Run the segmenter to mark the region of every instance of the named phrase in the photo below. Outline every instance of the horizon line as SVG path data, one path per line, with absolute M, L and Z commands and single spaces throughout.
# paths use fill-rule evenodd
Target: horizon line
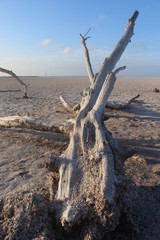
M 22 78 L 27 77 L 34 77 L 32 78 L 37 77 L 42 77 L 46 78 L 53 77 L 88 77 L 89 79 L 88 75 L 47 75 L 49 76 L 43 75 L 19 75 L 15 74 L 19 77 L 24 77 Z M 125 76 L 120 75 L 116 77 L 119 78 L 160 78 L 160 76 L 148 76 L 142 75 L 144 76 L 137 76 L 139 75 L 135 76 L 129 75 L 128 76 L 124 75 Z M 9 75 L 6 75 L 2 76 L 1 74 L 0 78 L 13 78 L 13 77 Z

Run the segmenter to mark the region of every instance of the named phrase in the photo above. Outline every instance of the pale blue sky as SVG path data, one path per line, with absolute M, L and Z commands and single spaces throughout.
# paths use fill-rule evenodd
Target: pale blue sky
M 45 71 L 48 76 L 55 75 L 87 75 L 83 58 L 83 54 L 80 41 L 79 33 L 85 34 L 91 26 L 90 36 L 92 36 L 87 42 L 94 71 L 97 72 L 103 62 L 104 58 L 108 56 L 123 33 L 128 19 L 136 9 L 140 14 L 136 22 L 135 29 L 135 34 L 132 38 L 132 42 L 129 44 L 117 66 L 127 65 L 127 68 L 123 75 L 130 76 L 160 76 L 160 0 L 79 0 L 81 1 L 73 0 L 0 0 L 0 67 L 6 68 L 12 70 L 19 75 L 45 75 Z

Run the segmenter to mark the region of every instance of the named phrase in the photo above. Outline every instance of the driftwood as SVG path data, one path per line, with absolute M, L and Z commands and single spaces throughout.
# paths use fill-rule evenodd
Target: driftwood
M 19 89 L 15 90 L 17 89 L 13 90 L 0 90 L 0 92 L 20 92 L 22 90 Z
M 55 211 L 56 217 L 63 227 L 69 229 L 78 224 L 82 227 L 82 235 L 80 239 L 102 239 L 105 231 L 111 231 L 117 226 L 120 214 L 122 193 L 120 186 L 122 173 L 116 153 L 116 144 L 105 127 L 103 120 L 103 113 L 105 106 L 116 80 L 116 74 L 120 71 L 125 69 L 125 66 L 114 71 L 113 70 L 133 35 L 134 27 L 139 11 L 135 11 L 133 15 L 128 21 L 124 34 L 109 57 L 105 59 L 103 64 L 98 74 L 94 75 L 91 65 L 88 50 L 86 45 L 87 35 L 80 35 L 87 69 L 90 81 L 90 87 L 86 90 L 81 102 L 79 111 L 75 121 L 73 133 L 68 147 L 64 153 L 59 157 L 54 156 L 49 159 L 49 163 L 59 169 L 60 178 L 56 198 Z
M 125 103 L 113 103 L 108 101 L 105 107 L 108 108 L 117 110 L 121 110 L 126 108 L 129 104 L 135 101 L 135 99 L 136 99 L 141 95 L 137 94 L 136 96 L 130 99 Z
M 69 113 L 73 114 L 77 114 L 79 112 L 80 108 L 80 104 L 76 104 L 76 105 L 72 107 L 69 103 L 67 103 L 63 96 L 60 96 L 59 98 L 63 106 Z
M 138 93 L 136 96 L 130 99 L 125 103 L 119 103 L 107 101 L 105 108 L 107 108 L 115 110 L 122 110 L 126 108 L 129 104 L 135 101 L 135 99 L 139 98 L 140 95 Z M 76 105 L 72 107 L 69 103 L 67 103 L 63 96 L 60 96 L 59 98 L 64 108 L 70 113 L 74 114 L 78 114 L 78 113 L 80 109 L 80 104 L 76 104 Z
M 6 73 L 10 75 L 16 79 L 24 88 L 24 94 L 23 98 L 28 98 L 27 93 L 27 87 L 28 87 L 15 73 L 9 70 L 2 68 L 0 68 L 0 72 Z
M 74 109 L 71 107 L 69 103 L 67 103 L 63 96 L 60 96 L 59 98 L 62 104 L 66 110 L 70 113 L 75 114 L 76 113 Z
M 83 36 L 80 34 L 80 37 L 81 41 L 84 54 L 85 58 L 85 62 L 88 74 L 90 81 L 91 84 L 94 83 L 94 75 L 91 64 L 89 54 L 88 49 L 86 45 L 86 40 L 91 37 L 87 37 L 88 32 L 89 34 L 90 28 L 87 33 Z
M 58 133 L 62 133 L 64 132 L 63 128 L 54 126 L 47 126 L 37 122 L 32 118 L 28 116 L 9 116 L 7 117 L 0 117 L 0 127 L 7 128 L 17 128 L 30 129 L 39 131 L 52 132 Z

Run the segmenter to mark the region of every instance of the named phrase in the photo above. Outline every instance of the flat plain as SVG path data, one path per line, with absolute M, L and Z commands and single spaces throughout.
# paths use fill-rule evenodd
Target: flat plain
M 105 113 L 110 117 L 105 123 L 107 128 L 116 140 L 121 156 L 125 158 L 124 164 L 124 168 L 126 176 L 132 183 L 129 193 L 135 197 L 134 205 L 130 212 L 132 219 L 132 223 L 136 236 L 132 233 L 134 239 L 149 239 L 155 240 L 159 238 L 160 234 L 160 210 L 159 206 L 160 202 L 160 92 L 155 93 L 151 90 L 156 87 L 160 90 L 160 78 L 136 78 L 123 77 L 118 78 L 109 100 L 118 103 L 123 103 L 138 94 L 141 96 L 123 110 L 117 110 L 105 109 Z M 4 202 L 7 197 L 12 196 L 21 192 L 36 192 L 40 194 L 49 194 L 49 174 L 47 170 L 42 167 L 42 161 L 52 153 L 60 155 L 67 146 L 69 141 L 69 136 L 59 133 L 47 132 L 18 128 L 8 128 L 0 127 L 0 200 Z M 66 111 L 59 100 L 60 95 L 64 96 L 67 101 L 73 106 L 81 100 L 81 92 L 90 85 L 87 77 L 26 77 L 22 78 L 25 83 L 29 84 L 28 91 L 29 99 L 22 99 L 22 92 L 7 92 L 7 90 L 18 90 L 21 86 L 12 78 L 0 77 L 0 117 L 17 116 L 30 116 L 36 122 L 48 126 L 63 126 L 68 119 L 75 117 Z M 127 233 L 121 229 L 111 235 L 112 239 L 129 239 Z M 1 220 L 1 229 L 7 229 L 8 218 L 6 217 Z M 1 204 L 0 211 L 4 212 L 4 204 Z

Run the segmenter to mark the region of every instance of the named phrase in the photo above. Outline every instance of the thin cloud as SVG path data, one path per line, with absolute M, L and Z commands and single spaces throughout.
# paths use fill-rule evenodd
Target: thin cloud
M 99 20 L 103 20 L 107 17 L 103 14 L 100 14 L 99 16 Z
M 68 47 L 64 49 L 62 53 L 63 57 L 64 56 L 68 55 L 71 51 L 71 48 Z
M 146 50 L 148 49 L 148 44 L 145 42 L 138 41 L 132 44 L 132 45 L 135 49 L 139 49 Z
M 52 41 L 52 39 L 47 39 L 43 41 L 39 44 L 42 46 L 47 46 L 51 45 Z

